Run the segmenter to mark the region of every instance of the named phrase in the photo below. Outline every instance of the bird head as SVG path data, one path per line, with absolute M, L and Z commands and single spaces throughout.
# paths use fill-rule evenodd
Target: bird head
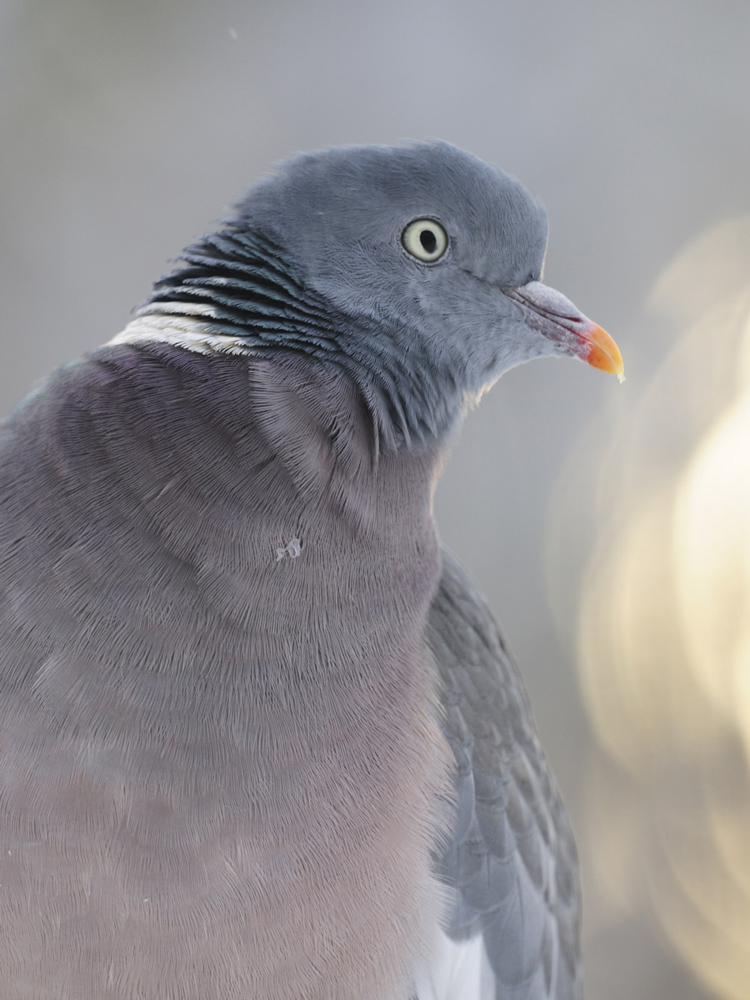
M 623 362 L 614 341 L 561 294 L 540 283 L 548 233 L 545 211 L 517 180 L 448 143 L 430 142 L 398 147 L 342 147 L 295 156 L 249 190 L 224 229 L 187 249 L 177 270 L 160 281 L 138 319 L 160 315 L 171 322 L 197 324 L 184 344 L 199 349 L 263 352 L 292 351 L 305 353 L 337 365 L 354 379 L 374 405 L 386 442 L 413 447 L 437 441 L 455 426 L 469 401 L 490 386 L 505 370 L 533 358 L 565 354 L 621 376 Z

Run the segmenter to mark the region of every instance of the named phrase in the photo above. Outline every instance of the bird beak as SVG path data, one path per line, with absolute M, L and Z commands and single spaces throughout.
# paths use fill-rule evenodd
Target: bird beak
M 550 340 L 564 346 L 569 353 L 594 367 L 617 375 L 621 382 L 624 378 L 624 367 L 621 354 L 614 340 L 604 329 L 593 322 L 580 312 L 575 305 L 562 294 L 538 281 L 532 281 L 522 286 L 503 292 L 522 308 L 527 325 L 538 330 Z

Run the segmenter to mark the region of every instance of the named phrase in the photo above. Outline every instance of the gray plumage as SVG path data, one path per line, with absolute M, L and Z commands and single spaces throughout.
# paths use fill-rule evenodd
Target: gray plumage
M 447 926 L 450 935 L 461 942 L 482 935 L 496 982 L 496 997 L 579 997 L 581 980 L 578 946 L 580 904 L 575 846 L 565 810 L 548 770 L 519 673 L 485 603 L 456 559 L 443 549 L 443 576 L 430 610 L 426 635 L 442 680 L 445 732 L 456 759 L 457 813 L 449 844 L 437 861 L 437 872 L 451 890 Z
M 546 239 L 545 213 L 516 181 L 445 143 L 355 148 L 298 156 L 251 190 L 222 228 L 191 246 L 115 341 L 56 372 L 16 410 L 0 431 L 0 998 L 192 1000 L 453 1000 L 572 1000 L 580 995 L 577 870 L 570 827 L 544 760 L 522 685 L 489 612 L 456 561 L 441 550 L 432 515 L 432 495 L 443 456 L 467 404 L 513 364 L 550 353 L 590 358 L 599 330 L 563 298 L 539 284 Z

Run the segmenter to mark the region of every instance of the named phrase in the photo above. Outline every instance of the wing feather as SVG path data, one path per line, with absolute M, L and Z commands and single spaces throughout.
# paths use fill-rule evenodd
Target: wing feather
M 426 638 L 439 672 L 445 733 L 456 759 L 456 815 L 450 842 L 436 852 L 436 872 L 450 899 L 442 954 L 436 961 L 434 977 L 467 983 L 466 974 L 457 977 L 455 968 L 467 968 L 468 956 L 481 955 L 473 981 L 487 983 L 487 966 L 494 981 L 489 996 L 495 1000 L 578 1000 L 582 994 L 579 948 L 580 899 L 576 851 L 569 820 L 543 754 L 520 675 L 488 607 L 457 560 L 444 549 L 442 579 L 431 608 Z M 430 996 L 482 1000 L 488 995 L 486 985 L 467 992 L 434 987 Z M 453 973 L 446 973 L 446 956 L 452 947 Z

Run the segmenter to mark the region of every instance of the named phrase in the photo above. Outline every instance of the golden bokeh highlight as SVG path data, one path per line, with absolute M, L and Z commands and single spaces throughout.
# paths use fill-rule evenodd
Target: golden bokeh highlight
M 674 556 L 683 627 L 693 668 L 709 698 L 735 720 L 750 749 L 750 386 L 746 385 L 700 446 L 680 485 L 675 508 Z
M 552 531 L 557 557 L 572 564 L 563 539 L 578 537 L 570 522 L 583 516 L 600 527 L 593 556 L 584 572 L 577 642 L 581 683 L 587 709 L 599 746 L 588 777 L 585 840 L 594 859 L 595 907 L 612 914 L 648 908 L 683 960 L 713 993 L 727 1000 L 750 998 L 750 217 L 721 225 L 693 242 L 662 274 L 648 307 L 674 339 L 636 405 L 619 399 L 610 422 L 615 437 L 592 449 L 591 435 L 572 462 L 568 484 L 558 491 Z M 576 512 L 570 493 L 585 466 L 603 465 L 595 511 Z

